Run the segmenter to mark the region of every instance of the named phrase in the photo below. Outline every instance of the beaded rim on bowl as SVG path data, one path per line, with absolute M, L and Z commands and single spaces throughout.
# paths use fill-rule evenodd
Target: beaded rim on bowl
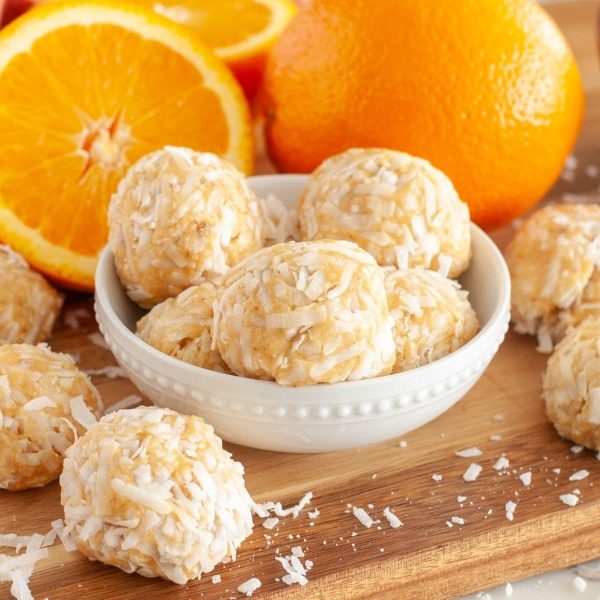
M 389 397 L 378 398 L 371 401 L 346 398 L 342 401 L 321 400 L 318 406 L 304 402 L 293 402 L 286 406 L 272 406 L 264 405 L 252 395 L 248 395 L 243 402 L 234 398 L 227 401 L 221 396 L 217 397 L 184 384 L 150 367 L 145 366 L 117 344 L 102 325 L 100 329 L 108 345 L 115 356 L 125 369 L 134 371 L 134 376 L 145 380 L 146 384 L 160 388 L 161 392 L 191 398 L 194 403 L 215 409 L 222 413 L 237 415 L 244 413 L 248 416 L 281 420 L 306 420 L 310 418 L 321 423 L 347 421 L 351 419 L 379 418 L 386 414 L 396 414 L 409 411 L 416 406 L 434 403 L 445 393 L 450 393 L 473 381 L 489 364 L 502 342 L 508 329 L 509 316 L 507 312 L 505 320 L 505 327 L 485 355 L 470 366 L 428 387 L 424 387 L 413 393 L 402 393 Z M 302 389 L 306 388 L 284 388 L 273 382 L 249 379 L 249 381 L 276 386 L 285 390 Z M 188 365 L 197 371 L 213 373 L 205 369 Z M 397 378 L 405 373 L 398 373 L 386 377 Z M 98 307 L 95 303 L 96 317 L 100 320 Z M 182 362 L 169 356 L 163 356 L 171 361 Z M 229 378 L 238 376 L 216 373 Z M 364 381 L 377 382 L 380 377 Z M 359 382 L 345 382 L 337 385 L 345 385 Z M 325 385 L 312 387 L 330 387 Z

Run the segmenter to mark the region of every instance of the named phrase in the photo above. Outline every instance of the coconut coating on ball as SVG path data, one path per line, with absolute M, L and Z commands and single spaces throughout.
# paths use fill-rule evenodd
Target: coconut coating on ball
M 218 277 L 239 261 L 262 246 L 263 224 L 257 201 L 242 175 L 229 163 L 213 154 L 169 146 L 143 157 L 129 169 L 112 198 L 108 213 L 109 243 L 114 255 L 117 272 L 130 298 L 142 306 L 149 308 L 193 285 Z
M 454 278 L 467 269 L 471 254 L 469 210 L 467 204 L 460 199 L 451 181 L 440 171 L 424 160 L 401 152 L 377 148 L 354 148 L 329 158 L 313 172 L 299 201 L 299 221 L 302 240 L 311 240 L 329 238 L 353 241 L 373 255 L 379 264 L 401 268 L 422 267 L 440 271 Z
M 506 256 L 511 275 L 512 293 L 512 319 L 517 332 L 538 335 L 542 350 L 551 351 L 553 342 L 560 340 L 569 326 L 575 326 L 588 316 L 600 314 L 600 277 L 597 272 L 600 261 L 600 207 L 596 205 L 574 204 L 570 205 L 551 205 L 538 210 L 523 223 L 508 248 Z
M 393 371 L 399 372 L 428 364 L 453 352 L 472 339 L 479 329 L 479 323 L 476 315 L 468 300 L 468 292 L 462 290 L 459 284 L 433 271 L 416 268 L 405 271 L 395 270 L 387 272 L 385 282 L 389 309 L 394 321 L 394 336 L 396 347 L 396 360 Z
M 137 323 L 136 334 L 145 342 L 164 353 L 199 367 L 224 372 L 228 370 L 218 351 L 211 348 L 211 332 L 213 320 L 213 304 L 216 300 L 217 286 L 211 282 L 206 282 L 189 288 L 174 298 L 168 299 L 156 306 Z
M 23 257 L 5 245 L 0 245 L 0 344 L 28 343 L 33 344 L 46 341 L 51 334 L 54 324 L 63 304 L 62 296 L 39 274 L 31 270 Z
M 556 346 L 548 361 L 546 370 L 543 377 L 543 397 L 545 401 L 547 415 L 560 435 L 588 448 L 600 451 L 600 321 L 594 318 L 588 318 L 576 327 L 570 330 Z
M 245 487 L 242 465 L 232 459 L 211 427 L 199 417 L 182 415 L 170 410 L 153 407 L 141 407 L 112 413 L 103 418 L 68 450 L 60 483 L 66 526 L 80 551 L 88 557 L 117 567 L 128 573 L 136 572 L 147 577 L 162 577 L 181 584 L 211 571 L 220 561 L 235 560 L 237 548 L 252 531 L 251 499 Z
M 394 360 L 394 346 L 391 319 L 386 302 L 383 271 L 370 255 L 351 242 L 330 240 L 311 242 L 292 242 L 275 245 L 257 252 L 229 271 L 223 278 L 215 311 L 213 342 L 232 371 L 241 376 L 274 380 L 283 385 L 295 386 L 363 379 L 389 373 Z
M 78 436 L 83 434 L 102 412 L 102 405 L 99 394 L 86 374 L 79 370 L 70 356 L 53 352 L 45 345 L 33 346 L 22 344 L 0 346 L 0 488 L 16 490 L 42 486 L 58 478 L 61 471 L 65 452 Z

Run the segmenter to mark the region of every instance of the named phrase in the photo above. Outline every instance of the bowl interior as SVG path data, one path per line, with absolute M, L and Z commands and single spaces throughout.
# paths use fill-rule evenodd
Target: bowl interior
M 459 279 L 462 286 L 469 291 L 469 298 L 483 328 L 501 308 L 501 299 L 506 296 L 505 284 L 506 278 L 505 266 L 494 243 L 476 226 L 472 224 L 472 245 L 473 255 L 468 269 Z M 265 197 L 269 194 L 274 194 L 290 208 L 294 208 L 308 177 L 304 175 L 268 175 L 248 178 L 250 185 L 259 197 Z M 129 330 L 134 331 L 137 322 L 145 312 L 128 298 L 119 282 L 111 263 L 111 273 L 102 279 L 116 315 Z

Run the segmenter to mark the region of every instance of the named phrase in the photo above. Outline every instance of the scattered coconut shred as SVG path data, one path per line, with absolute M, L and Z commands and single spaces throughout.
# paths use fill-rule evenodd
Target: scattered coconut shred
M 110 350 L 110 349 L 103 336 L 99 332 L 95 332 L 87 336 L 90 342 L 95 345 L 106 350 Z
M 286 575 L 282 577 L 282 581 L 288 586 L 297 583 L 302 586 L 306 585 L 309 581 L 306 577 L 307 572 L 312 568 L 312 561 L 306 560 L 303 564 L 299 557 L 293 553 L 284 557 L 278 556 L 274 558 L 279 562 L 280 562 L 286 572 Z
M 510 500 L 506 503 L 505 508 L 505 512 L 507 520 L 512 521 L 513 521 L 514 517 L 514 515 L 517 505 L 516 503 Z
M 578 496 L 572 493 L 568 493 L 559 496 L 559 500 L 564 504 L 572 507 L 578 504 L 579 500 Z
M 12 533 L 0 534 L 0 548 L 14 548 L 17 554 L 13 555 L 0 554 L 0 582 L 11 582 L 11 595 L 18 600 L 34 600 L 28 584 L 36 563 L 49 556 L 48 546 L 52 546 L 55 542 L 57 535 L 61 540 L 66 550 L 70 552 L 76 549 L 75 545 L 69 534 L 64 529 L 64 524 L 62 520 L 52 522 L 52 529 L 44 535 L 37 533 L 30 535 L 23 536 Z M 23 547 L 25 552 L 18 554 Z
M 142 397 L 134 394 L 132 394 L 111 405 L 105 412 L 108 414 L 123 409 L 132 408 L 137 406 L 142 403 Z
M 403 524 L 401 520 L 391 511 L 389 507 L 385 507 L 383 513 L 391 527 L 395 529 L 401 527 Z
M 297 504 L 286 509 L 283 508 L 281 502 L 274 502 L 270 501 L 262 504 L 254 503 L 253 508 L 254 512 L 261 518 L 267 518 L 271 516 L 271 513 L 278 517 L 286 517 L 291 515 L 294 519 L 298 517 L 301 511 L 311 502 L 313 495 L 312 491 L 308 491 Z
M 464 481 L 469 482 L 475 481 L 478 477 L 482 470 L 482 466 L 476 463 L 471 463 L 467 469 L 464 473 L 463 476 Z
M 375 523 L 372 519 L 364 509 L 359 507 L 353 507 L 352 510 L 353 514 L 356 518 L 364 527 L 369 528 Z
M 569 481 L 579 481 L 584 479 L 588 477 L 589 475 L 589 471 L 585 469 L 583 469 L 574 473 L 569 477 Z
M 237 591 L 244 594 L 248 597 L 252 596 L 255 591 L 261 587 L 261 581 L 257 578 L 251 578 L 245 582 L 240 585 L 237 589 Z
M 104 376 L 110 379 L 123 378 L 127 378 L 127 377 L 124 371 L 121 367 L 114 365 L 111 365 L 96 369 L 90 369 L 85 371 L 87 375 L 94 376 Z
M 476 447 L 471 447 L 461 450 L 455 451 L 455 455 L 462 458 L 468 458 L 480 456 L 482 455 L 482 451 Z

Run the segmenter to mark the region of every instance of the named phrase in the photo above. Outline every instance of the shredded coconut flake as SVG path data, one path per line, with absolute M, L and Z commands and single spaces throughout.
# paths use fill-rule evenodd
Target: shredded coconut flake
M 254 503 L 253 509 L 256 514 L 262 518 L 269 517 L 271 512 L 278 517 L 286 517 L 290 515 L 294 518 L 297 518 L 302 510 L 312 501 L 313 494 L 310 490 L 301 499 L 297 504 L 288 508 L 283 508 L 281 502 L 267 502 L 263 504 Z
M 95 332 L 87 336 L 90 342 L 95 345 L 106 350 L 110 350 L 110 349 L 103 336 L 99 332 Z
M 402 521 L 393 513 L 389 507 L 386 507 L 383 512 L 383 513 L 389 524 L 393 529 L 398 528 L 403 525 Z
M 469 458 L 478 456 L 482 455 L 482 451 L 479 448 L 475 447 L 471 447 L 463 450 L 455 451 L 455 455 L 462 458 Z
M 42 410 L 46 408 L 54 408 L 57 406 L 55 401 L 46 396 L 40 396 L 31 400 L 24 405 L 23 404 L 22 410 L 33 411 Z
M 437 473 L 436 473 L 432 475 L 432 479 L 438 483 L 442 481 L 443 477 L 441 474 Z
M 464 473 L 463 476 L 464 481 L 469 482 L 475 481 L 478 477 L 482 469 L 481 465 L 472 462 Z
M 365 510 L 359 507 L 353 507 L 352 509 L 354 517 L 365 527 L 370 528 L 374 523 L 370 516 L 367 514 Z
M 87 375 L 94 376 L 104 376 L 110 379 L 121 378 L 125 378 L 127 377 L 125 373 L 121 367 L 113 365 L 109 365 L 101 368 L 95 369 L 90 369 L 85 371 Z
M 532 474 L 531 471 L 527 471 L 518 476 L 521 481 L 525 486 L 529 486 L 531 483 L 532 478 Z
M 559 499 L 562 503 L 572 507 L 573 506 L 577 505 L 579 501 L 579 497 L 576 495 L 572 493 L 568 493 L 559 496 Z
M 237 591 L 244 594 L 248 597 L 252 596 L 255 591 L 261 587 L 261 581 L 257 578 L 251 578 L 245 582 L 240 585 L 237 589 Z
M 451 518 L 451 522 L 454 524 L 464 525 L 465 523 L 465 519 L 457 516 L 452 516 Z
M 510 462 L 509 461 L 506 457 L 502 456 L 496 462 L 493 466 L 493 468 L 497 471 L 506 470 L 510 466 Z
M 142 401 L 142 397 L 134 394 L 132 394 L 113 404 L 106 410 L 106 413 L 116 412 L 117 411 L 123 409 L 131 408 L 139 405 Z
M 272 518 L 267 518 L 262 524 L 263 527 L 267 529 L 273 529 L 279 522 L 279 518 L 275 517 L 270 517 Z
M 71 552 L 76 551 L 76 546 L 73 540 L 70 535 L 70 531 L 66 530 L 64 522 L 62 519 L 59 519 L 51 522 L 52 529 L 55 531 L 62 543 L 66 551 Z
M 86 429 L 88 429 L 98 421 L 95 416 L 86 404 L 82 395 L 78 395 L 70 400 L 70 408 L 73 419 L 80 424 Z
M 584 449 L 583 446 L 577 445 L 573 445 L 570 449 L 572 453 L 577 454 L 581 453 L 583 450 Z
M 510 500 L 505 504 L 505 510 L 506 518 L 510 521 L 512 521 L 514 517 L 514 513 L 517 507 L 516 503 Z
M 211 578 L 211 582 L 215 585 L 221 583 L 221 576 L 219 575 L 213 575 Z
M 579 481 L 584 479 L 588 477 L 589 475 L 589 471 L 585 469 L 583 469 L 574 473 L 569 477 L 569 481 Z

